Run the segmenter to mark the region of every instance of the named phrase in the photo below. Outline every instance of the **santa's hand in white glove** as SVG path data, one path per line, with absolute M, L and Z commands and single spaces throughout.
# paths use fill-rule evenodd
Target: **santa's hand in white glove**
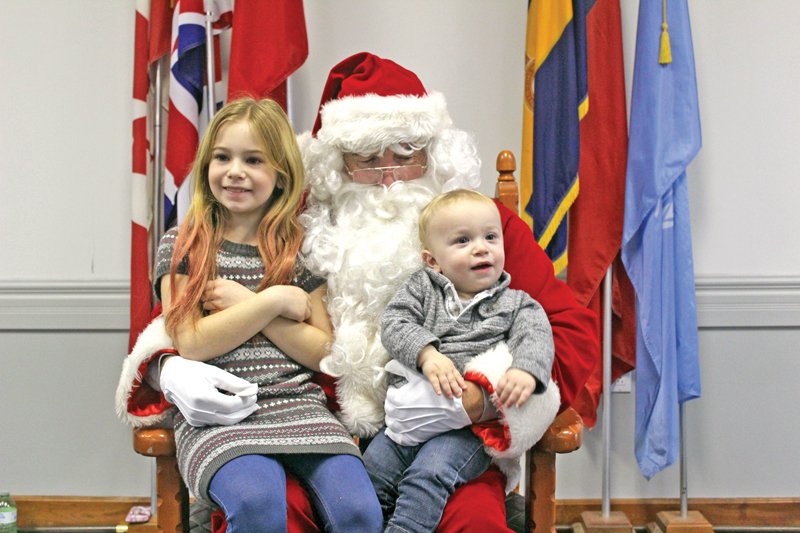
M 177 406 L 190 425 L 197 427 L 211 425 L 230 425 L 238 423 L 258 409 L 257 400 L 257 385 L 235 376 L 217 367 L 201 362 L 184 359 L 178 356 L 174 356 L 167 359 L 163 364 L 160 375 L 160 385 L 166 399 Z M 220 390 L 229 391 L 234 395 L 223 394 Z
M 405 377 L 408 382 L 400 387 L 389 387 L 385 403 L 386 435 L 398 444 L 409 446 L 421 443 L 450 430 L 464 428 L 472 423 L 463 406 L 461 397 L 449 399 L 444 395 L 436 394 L 429 380 L 421 373 L 406 367 L 393 359 L 385 367 L 388 372 Z

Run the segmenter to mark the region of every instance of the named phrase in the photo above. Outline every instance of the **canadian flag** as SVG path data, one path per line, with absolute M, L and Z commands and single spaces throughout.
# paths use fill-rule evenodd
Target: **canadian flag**
M 132 192 L 131 282 L 129 351 L 133 346 L 139 334 L 149 322 L 152 306 L 149 272 L 150 268 L 149 233 L 152 224 L 153 202 L 152 187 L 149 183 L 152 165 L 148 124 L 148 109 L 152 109 L 152 102 L 148 103 L 150 91 L 150 66 L 168 50 L 171 10 L 168 0 L 136 0 L 133 102 Z

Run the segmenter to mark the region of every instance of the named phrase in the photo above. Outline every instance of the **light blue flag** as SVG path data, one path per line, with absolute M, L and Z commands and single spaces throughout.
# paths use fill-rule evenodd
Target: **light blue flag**
M 677 460 L 679 453 L 679 403 L 700 396 L 697 321 L 686 169 L 701 147 L 701 136 L 694 60 L 687 0 L 666 0 L 666 16 L 672 59 L 668 64 L 659 64 L 662 34 L 663 0 L 640 0 L 631 109 L 622 258 L 636 292 L 637 306 L 637 334 L 635 454 L 643 475 L 648 479 Z

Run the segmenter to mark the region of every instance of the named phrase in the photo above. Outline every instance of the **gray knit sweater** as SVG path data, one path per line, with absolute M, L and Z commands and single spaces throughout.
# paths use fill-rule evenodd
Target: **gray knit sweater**
M 513 359 L 512 368 L 525 370 L 537 379 L 536 393 L 542 393 L 550 383 L 554 352 L 552 331 L 546 314 L 541 305 L 523 291 L 509 289 L 510 275 L 505 271 L 493 286 L 475 296 L 466 306 L 462 306 L 452 282 L 442 275 L 428 268 L 413 273 L 388 304 L 382 316 L 382 343 L 393 358 L 413 369 L 417 369 L 417 356 L 426 345 L 431 344 L 441 353 L 451 359 L 462 375 L 468 360 L 505 340 Z
M 232 459 L 246 454 L 285 454 L 312 453 L 361 455 L 352 437 L 327 408 L 325 395 L 320 386 L 311 381 L 312 371 L 291 359 L 260 333 L 238 347 L 207 362 L 259 386 L 257 400 L 259 409 L 244 420 L 231 426 L 192 427 L 179 412 L 175 417 L 175 436 L 179 469 L 192 495 L 211 503 L 207 490 L 211 480 L 220 467 Z M 257 247 L 224 240 L 217 255 L 217 275 L 237 282 L 255 291 L 264 276 L 264 265 Z M 178 229 L 173 228 L 163 236 L 158 250 L 155 283 L 156 292 L 160 299 L 160 280 L 169 270 Z M 310 292 L 325 282 L 299 266 L 293 284 Z M 188 262 L 184 260 L 178 267 L 178 273 L 188 273 Z

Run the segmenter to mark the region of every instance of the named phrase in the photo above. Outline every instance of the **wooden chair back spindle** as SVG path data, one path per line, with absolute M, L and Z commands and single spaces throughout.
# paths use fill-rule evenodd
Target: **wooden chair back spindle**
M 516 163 L 513 153 L 505 149 L 498 155 L 496 163 L 496 169 L 499 175 L 496 187 L 495 197 L 505 206 L 513 211 L 514 213 L 519 214 L 519 189 L 513 173 L 516 169 Z

